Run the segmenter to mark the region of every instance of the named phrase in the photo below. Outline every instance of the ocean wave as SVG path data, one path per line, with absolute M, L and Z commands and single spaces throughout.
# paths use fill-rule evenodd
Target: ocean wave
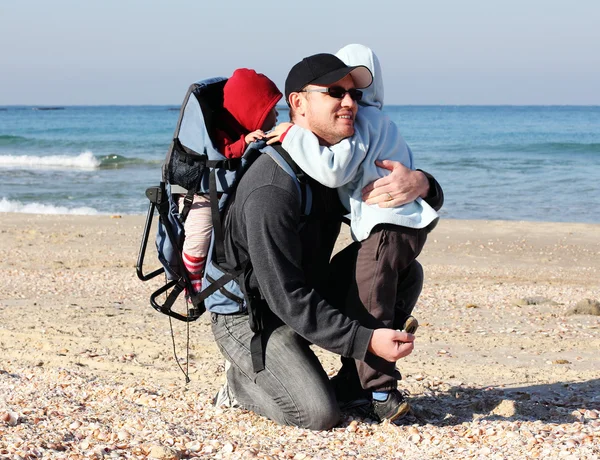
M 551 153 L 581 153 L 600 154 L 600 143 L 587 143 L 565 142 L 546 142 L 544 143 L 528 144 L 521 147 L 520 151 L 533 153 L 537 152 L 542 153 L 546 152 Z
M 28 138 L 22 136 L 10 135 L 0 135 L 0 146 L 4 146 L 17 145 L 24 142 L 28 141 Z
M 60 155 L 43 156 L 21 155 L 4 155 L 0 156 L 0 166 L 9 167 L 22 167 L 30 169 L 64 168 L 73 169 L 85 169 L 87 170 L 100 168 L 100 161 L 96 158 L 92 152 L 86 151 L 76 156 Z
M 76 156 L 62 155 L 36 156 L 32 155 L 0 155 L 0 167 L 34 169 L 79 169 L 86 170 L 120 168 L 130 166 L 145 164 L 153 165 L 162 163 L 160 160 L 143 160 L 135 157 L 131 158 L 120 155 L 108 155 L 97 157 L 90 151 L 86 151 Z
M 453 152 L 497 152 L 522 153 L 561 154 L 577 153 L 588 154 L 600 154 L 600 143 L 555 142 L 540 142 L 538 143 L 527 143 L 521 144 L 517 143 L 495 144 L 457 144 L 441 145 L 435 150 Z
M 49 205 L 35 202 L 24 204 L 18 201 L 12 201 L 5 198 L 0 199 L 0 212 L 28 213 L 29 214 L 59 214 L 82 215 L 95 215 L 100 213 L 96 209 L 89 207 L 83 207 L 69 208 L 62 206 Z
M 65 110 L 65 107 L 47 106 L 42 106 L 38 107 L 32 107 L 32 110 L 46 111 L 50 111 Z
M 119 168 L 128 166 L 148 164 L 152 165 L 157 164 L 161 164 L 163 160 L 144 160 L 139 158 L 133 157 L 128 157 L 120 155 L 114 154 L 99 157 L 100 168 Z

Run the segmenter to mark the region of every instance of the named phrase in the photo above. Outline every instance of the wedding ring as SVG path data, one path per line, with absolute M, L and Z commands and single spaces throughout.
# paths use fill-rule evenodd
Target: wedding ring
M 388 199 L 385 201 L 389 201 L 393 200 L 393 199 L 392 195 L 388 192 L 387 193 Z

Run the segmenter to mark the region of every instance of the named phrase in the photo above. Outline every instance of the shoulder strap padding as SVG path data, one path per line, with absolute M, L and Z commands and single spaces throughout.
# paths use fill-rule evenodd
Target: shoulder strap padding
M 266 149 L 265 152 L 288 174 L 293 178 L 301 198 L 301 212 L 303 216 L 308 216 L 312 206 L 312 193 L 305 174 L 293 160 L 287 151 L 279 144 L 272 145 L 273 149 Z

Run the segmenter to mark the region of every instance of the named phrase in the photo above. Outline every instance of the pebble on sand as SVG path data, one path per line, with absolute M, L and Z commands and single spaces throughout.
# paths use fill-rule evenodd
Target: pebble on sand
M 579 301 L 576 305 L 567 312 L 567 315 L 587 315 L 600 316 L 600 302 L 594 299 L 584 299 Z
M 517 299 L 513 301 L 513 305 L 520 306 L 539 305 L 543 304 L 558 305 L 558 303 L 550 299 L 540 296 L 533 296 L 527 297 Z

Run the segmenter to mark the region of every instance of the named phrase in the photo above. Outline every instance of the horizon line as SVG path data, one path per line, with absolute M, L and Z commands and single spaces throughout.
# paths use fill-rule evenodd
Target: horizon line
M 537 103 L 509 104 L 474 103 L 464 104 L 455 104 L 445 103 L 433 104 L 434 103 L 418 104 L 385 104 L 384 107 L 396 106 L 405 107 L 600 107 L 600 103 L 592 104 L 575 104 L 571 103 L 567 104 L 547 103 L 548 104 Z M 19 107 L 36 108 L 54 108 L 77 107 L 177 107 L 181 107 L 181 104 L 7 104 L 5 105 L 0 105 L 0 108 L 15 108 Z M 276 105 L 277 108 L 288 110 L 288 105 Z

